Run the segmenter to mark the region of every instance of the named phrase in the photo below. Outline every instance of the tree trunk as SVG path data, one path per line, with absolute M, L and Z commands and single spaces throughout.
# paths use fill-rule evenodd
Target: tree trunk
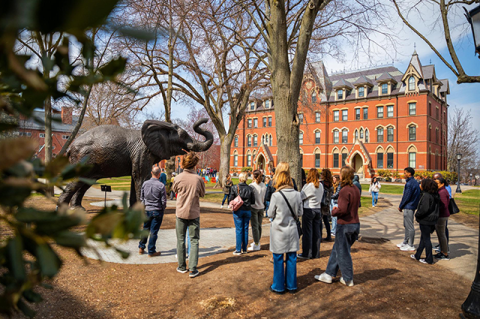
M 45 131 L 44 145 L 45 158 L 44 156 L 45 165 L 48 165 L 52 160 L 52 118 L 51 97 L 48 97 L 45 101 L 44 105 L 45 113 Z M 48 187 L 46 191 L 49 194 L 53 196 L 54 192 L 53 187 Z
M 231 134 L 227 134 L 226 136 L 220 137 L 221 141 L 220 152 L 220 167 L 218 173 L 217 186 L 219 187 L 223 187 L 224 185 L 224 179 L 229 172 L 230 166 L 230 159 L 231 147 L 232 141 L 233 139 Z

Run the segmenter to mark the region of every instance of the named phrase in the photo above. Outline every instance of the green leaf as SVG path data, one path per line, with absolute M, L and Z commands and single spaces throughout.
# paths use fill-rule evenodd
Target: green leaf
M 44 177 L 48 179 L 53 178 L 60 174 L 65 167 L 69 164 L 69 159 L 65 156 L 58 156 L 49 163 L 48 164 L 45 168 L 45 170 Z
M 125 69 L 127 59 L 120 57 L 116 59 L 114 59 L 109 62 L 104 66 L 99 69 L 99 73 L 100 72 L 106 77 L 113 77 L 118 74 L 122 73 Z
M 89 185 L 93 185 L 97 184 L 97 180 L 95 179 L 91 179 L 80 177 L 79 180 L 80 181 L 84 183 Z
M 120 254 L 123 259 L 127 259 L 130 255 L 130 253 L 126 251 L 120 249 L 116 247 L 115 246 L 115 250 Z
M 66 247 L 77 248 L 77 249 L 85 246 L 86 244 L 85 236 L 82 234 L 76 233 L 69 231 L 64 231 L 59 233 L 53 238 L 58 245 Z
M 33 303 L 37 303 L 43 301 L 43 299 L 41 295 L 37 293 L 30 289 L 23 291 L 22 295 L 28 302 Z
M 42 55 L 42 63 L 44 70 L 44 72 L 50 72 L 53 68 L 55 65 L 55 60 L 54 60 L 50 58 L 46 55 Z
M 12 273 L 16 280 L 21 282 L 25 281 L 27 277 L 25 267 L 25 263 L 23 259 L 23 246 L 21 238 L 18 236 L 9 239 L 7 245 L 8 256 L 7 257 L 7 266 Z
M 51 236 L 55 236 L 59 232 L 66 230 L 72 227 L 80 225 L 82 222 L 82 218 L 79 216 L 71 214 L 73 215 L 56 215 L 50 220 L 38 221 L 37 224 L 36 231 L 40 234 Z
M 30 318 L 32 318 L 35 316 L 36 312 L 29 307 L 22 299 L 19 299 L 17 305 L 20 311 L 26 316 Z
M 19 221 L 26 223 L 48 222 L 52 222 L 54 221 L 56 217 L 55 212 L 51 211 L 41 211 L 34 208 L 29 208 L 23 207 L 18 209 L 17 213 L 15 214 L 15 218 Z
M 157 36 L 158 35 L 153 32 L 152 32 L 145 30 L 135 28 L 125 27 L 120 27 L 116 30 L 119 32 L 123 35 L 128 37 L 132 37 L 140 40 L 149 41 L 154 40 Z M 161 36 L 168 37 L 168 32 L 161 32 Z
M 61 260 L 58 256 L 48 244 L 39 244 L 37 248 L 37 258 L 40 268 L 41 274 L 47 277 L 52 278 L 58 273 L 62 264 Z

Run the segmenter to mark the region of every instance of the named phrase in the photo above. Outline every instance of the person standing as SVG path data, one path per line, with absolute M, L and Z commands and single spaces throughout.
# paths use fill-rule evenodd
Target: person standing
M 299 249 L 299 236 L 296 221 L 303 215 L 303 208 L 301 196 L 299 192 L 294 190 L 292 180 L 288 169 L 277 174 L 275 179 L 276 191 L 272 196 L 268 212 L 268 216 L 273 220 L 271 224 L 270 233 L 270 250 L 273 254 L 273 282 L 269 289 L 276 293 L 282 293 L 286 290 L 294 293 L 297 289 L 297 252 Z
M 434 257 L 440 260 L 449 260 L 448 243 L 446 233 L 446 227 L 450 213 L 448 208 L 449 206 L 450 198 L 448 192 L 445 187 L 446 180 L 442 177 L 435 180 L 438 187 L 438 193 L 440 200 L 440 211 L 439 218 L 436 224 L 436 230 L 438 239 L 440 246 L 440 251 Z
M 165 187 L 167 184 L 167 176 L 165 172 L 165 168 L 164 170 L 162 167 L 160 177 L 159 179 L 161 183 L 162 182 L 164 185 Z
M 231 179 L 231 175 L 228 173 L 224 182 L 223 190 L 224 194 L 224 199 L 223 197 L 222 203 L 220 208 L 223 208 L 223 206 L 226 200 L 227 200 L 227 206 L 228 204 L 228 199 L 231 189 L 231 188 L 233 185 L 233 183 Z
M 353 286 L 353 266 L 350 248 L 358 238 L 360 227 L 358 212 L 360 197 L 360 193 L 357 187 L 353 185 L 354 169 L 348 166 L 343 166 L 340 172 L 340 182 L 342 187 L 339 194 L 338 202 L 338 206 L 332 210 L 332 215 L 337 217 L 337 228 L 335 241 L 325 272 L 320 275 L 316 275 L 314 279 L 327 283 L 332 283 L 338 272 L 340 269 L 342 276 L 339 281 L 346 286 Z
M 358 188 L 360 193 L 360 198 L 362 193 L 362 188 L 360 183 L 359 181 L 359 177 L 358 175 L 354 175 L 353 184 Z M 361 201 L 360 199 L 359 206 L 360 208 L 361 206 Z
M 170 200 L 174 200 L 175 198 L 175 193 L 173 189 L 174 182 L 176 173 L 174 172 L 172 172 L 170 183 L 171 183 L 170 194 Z
M 232 253 L 235 255 L 239 255 L 243 253 L 247 253 L 248 234 L 249 222 L 251 218 L 251 205 L 255 203 L 255 196 L 252 189 L 246 184 L 247 176 L 247 172 L 242 172 L 239 176 L 239 184 L 232 188 L 230 193 L 229 202 L 233 201 L 237 196 L 240 196 L 243 202 L 243 204 L 238 211 L 233 211 L 233 216 L 235 225 L 236 235 L 236 250 Z
M 197 268 L 199 251 L 200 227 L 200 207 L 199 198 L 205 196 L 205 185 L 201 177 L 195 174 L 195 167 L 200 159 L 195 152 L 191 151 L 182 157 L 182 162 L 183 172 L 176 177 L 173 186 L 173 190 L 177 193 L 176 212 L 176 226 L 177 246 L 178 264 L 177 271 L 183 273 L 187 273 L 185 242 L 186 232 L 188 231 L 190 239 L 190 250 L 188 266 L 190 272 L 189 277 L 193 278 L 199 275 Z
M 248 249 L 248 251 L 257 251 L 261 249 L 260 242 L 262 231 L 262 226 L 264 210 L 264 200 L 267 188 L 263 182 L 263 176 L 260 170 L 255 170 L 253 173 L 253 182 L 249 185 L 252 189 L 253 193 L 255 197 L 255 203 L 251 205 L 251 223 L 253 239 L 254 241 Z
M 331 211 L 332 211 L 334 207 L 338 206 L 338 201 L 339 193 L 341 189 L 340 181 L 340 177 L 336 174 L 333 178 L 333 193 L 331 197 Z M 336 232 L 337 221 L 337 217 L 333 216 L 332 217 L 332 223 L 331 234 L 329 237 L 327 233 L 327 237 L 326 239 L 327 241 L 331 241 L 331 236 L 335 236 Z
M 420 186 L 422 193 L 416 212 L 415 217 L 420 226 L 421 236 L 420 242 L 418 247 L 416 253 L 411 255 L 411 258 L 427 264 L 433 264 L 433 259 L 431 238 L 431 234 L 435 229 L 440 213 L 439 206 L 438 186 L 432 179 L 423 179 Z M 426 258 L 422 260 L 421 256 L 425 248 L 426 254 Z
M 306 182 L 301 191 L 301 194 L 303 202 L 303 207 L 302 228 L 303 232 L 302 243 L 302 253 L 296 257 L 303 259 L 314 258 L 319 258 L 320 252 L 320 247 L 322 228 L 322 217 L 321 206 L 324 189 L 322 183 L 320 183 L 320 177 L 317 169 L 313 168 L 309 170 Z
M 156 243 L 158 236 L 158 232 L 162 223 L 167 199 L 165 185 L 159 181 L 160 173 L 160 168 L 154 166 L 151 172 L 152 177 L 142 184 L 140 200 L 145 206 L 146 213 L 148 220 L 144 222 L 143 227 L 144 231 L 149 231 L 148 256 L 151 257 L 160 256 L 162 252 L 156 252 Z M 148 236 L 141 237 L 139 244 L 139 253 L 140 255 L 144 254 Z
M 373 177 L 371 181 L 371 184 L 369 189 L 369 193 L 371 193 L 372 199 L 372 207 L 375 207 L 378 201 L 378 194 L 381 187 L 381 185 L 377 178 L 378 177 Z
M 321 182 L 324 189 L 324 193 L 322 198 L 322 202 L 321 206 L 322 216 L 325 226 L 327 236 L 325 240 L 329 242 L 332 241 L 332 232 L 334 234 L 330 227 L 330 219 L 333 225 L 333 219 L 331 215 L 331 198 L 333 194 L 333 178 L 330 169 L 323 169 L 321 176 Z M 335 221 L 336 223 L 336 218 Z
M 269 206 L 272 194 L 273 194 L 274 190 L 272 186 L 272 184 L 271 177 L 267 175 L 265 178 L 266 190 L 264 201 L 265 203 L 265 217 L 268 217 L 267 213 Z
M 403 213 L 404 226 L 405 230 L 405 236 L 403 242 L 397 245 L 402 251 L 415 251 L 414 244 L 415 233 L 414 222 L 414 214 L 419 202 L 420 196 L 420 189 L 418 183 L 414 178 L 415 171 L 412 167 L 408 167 L 404 169 L 404 174 L 406 179 L 406 183 L 404 189 L 403 194 L 398 210 Z
M 451 187 L 449 181 L 447 181 L 445 185 L 445 188 L 448 192 L 450 200 L 453 197 Z M 447 244 L 449 241 L 449 237 L 448 220 L 447 220 L 445 228 L 445 232 L 447 239 Z M 441 178 L 443 177 L 441 173 L 437 172 L 435 173 L 434 173 L 432 177 L 434 181 L 437 179 Z M 435 247 L 435 250 L 438 254 L 440 251 L 440 244 Z

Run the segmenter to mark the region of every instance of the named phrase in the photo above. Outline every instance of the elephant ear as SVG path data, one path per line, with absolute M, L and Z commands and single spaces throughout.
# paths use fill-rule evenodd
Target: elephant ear
M 156 156 L 162 159 L 167 159 L 169 151 L 168 146 L 171 143 L 175 143 L 178 138 L 177 132 L 178 128 L 177 125 L 162 121 L 148 120 L 144 122 L 141 132 L 142 134 L 142 139 L 145 144 L 150 152 Z

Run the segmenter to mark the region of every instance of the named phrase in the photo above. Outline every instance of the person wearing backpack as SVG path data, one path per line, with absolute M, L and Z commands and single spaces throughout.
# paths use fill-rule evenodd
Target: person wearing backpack
M 231 188 L 229 199 L 229 206 L 230 208 L 233 201 L 239 202 L 241 199 L 241 205 L 238 209 L 233 208 L 233 215 L 236 233 L 236 248 L 233 254 L 235 255 L 239 255 L 243 253 L 247 253 L 248 233 L 249 224 L 251 217 L 251 205 L 255 203 L 255 196 L 253 190 L 246 183 L 247 177 L 247 173 L 243 172 L 239 175 L 239 184 Z

